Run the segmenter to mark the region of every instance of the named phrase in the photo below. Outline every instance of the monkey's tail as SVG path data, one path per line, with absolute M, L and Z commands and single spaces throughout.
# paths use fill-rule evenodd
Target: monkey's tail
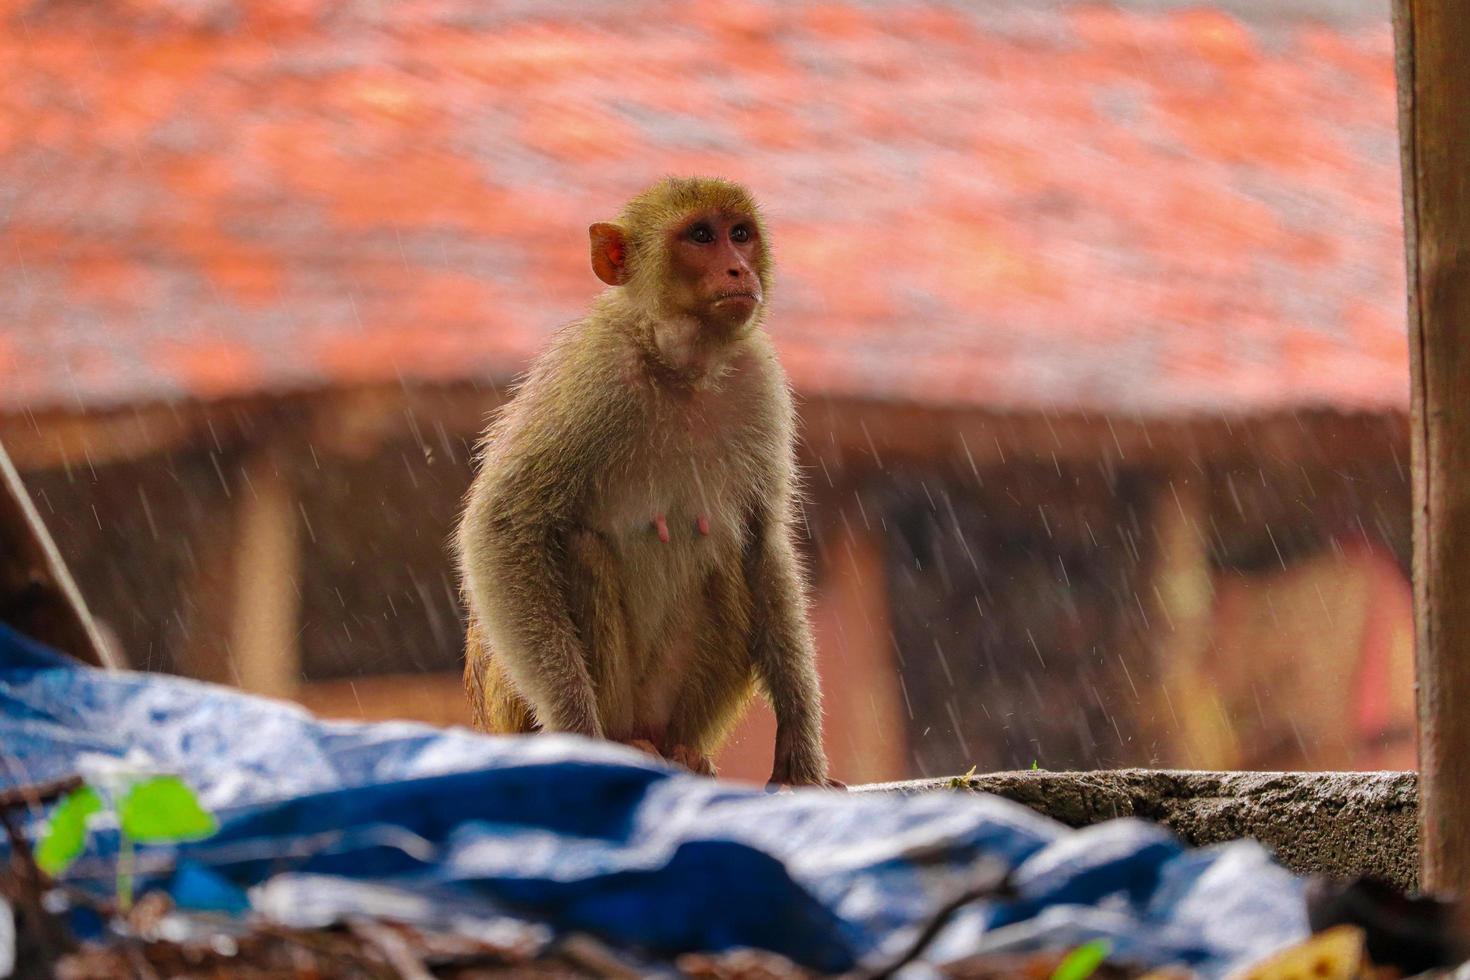
M 473 723 L 477 729 L 494 734 L 523 734 L 537 731 L 529 706 L 525 703 L 485 644 L 478 623 L 471 619 L 467 629 L 464 675 L 464 686 L 470 705 Z

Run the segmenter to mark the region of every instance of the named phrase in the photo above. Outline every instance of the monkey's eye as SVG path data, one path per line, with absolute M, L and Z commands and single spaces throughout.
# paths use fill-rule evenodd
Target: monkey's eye
M 688 237 L 693 241 L 700 244 L 708 244 L 715 241 L 715 236 L 711 228 L 707 224 L 701 223 L 693 226 L 688 233 Z
M 751 229 L 745 225 L 737 225 L 731 232 L 731 240 L 738 243 L 744 243 L 750 241 L 751 237 Z

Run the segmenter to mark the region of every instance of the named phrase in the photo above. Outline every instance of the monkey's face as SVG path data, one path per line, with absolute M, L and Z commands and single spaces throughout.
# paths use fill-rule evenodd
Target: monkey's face
M 708 210 L 695 213 L 670 228 L 666 244 L 670 277 L 669 301 L 677 312 L 694 317 L 708 330 L 723 336 L 733 335 L 750 323 L 765 300 L 761 273 L 765 247 L 758 224 L 749 216 L 736 211 Z

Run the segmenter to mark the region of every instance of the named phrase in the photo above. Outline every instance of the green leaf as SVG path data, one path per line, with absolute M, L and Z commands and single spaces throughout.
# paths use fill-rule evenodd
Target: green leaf
M 122 833 L 139 842 L 174 842 L 208 837 L 217 830 L 217 822 L 200 804 L 193 790 L 176 776 L 157 776 L 142 780 L 132 786 L 122 798 L 119 808 L 119 822 Z
M 1033 771 L 1038 771 L 1040 767 L 1037 760 L 1033 759 L 1030 768 Z
M 1080 945 L 1067 954 L 1057 966 L 1051 976 L 1051 980 L 1086 980 L 1094 974 L 1107 958 L 1113 948 L 1108 940 L 1098 939 Z
M 64 872 L 84 850 L 88 817 L 103 810 L 103 803 L 96 791 L 89 786 L 82 786 L 63 797 L 51 815 L 35 853 L 35 859 L 38 866 L 49 875 L 56 876 Z

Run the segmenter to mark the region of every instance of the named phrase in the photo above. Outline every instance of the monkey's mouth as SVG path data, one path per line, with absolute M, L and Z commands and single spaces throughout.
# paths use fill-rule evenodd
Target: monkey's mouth
M 755 305 L 760 303 L 761 299 L 759 295 L 753 292 L 747 291 L 739 291 L 719 294 L 713 299 L 713 303 L 717 305 L 732 301 L 738 301 Z

